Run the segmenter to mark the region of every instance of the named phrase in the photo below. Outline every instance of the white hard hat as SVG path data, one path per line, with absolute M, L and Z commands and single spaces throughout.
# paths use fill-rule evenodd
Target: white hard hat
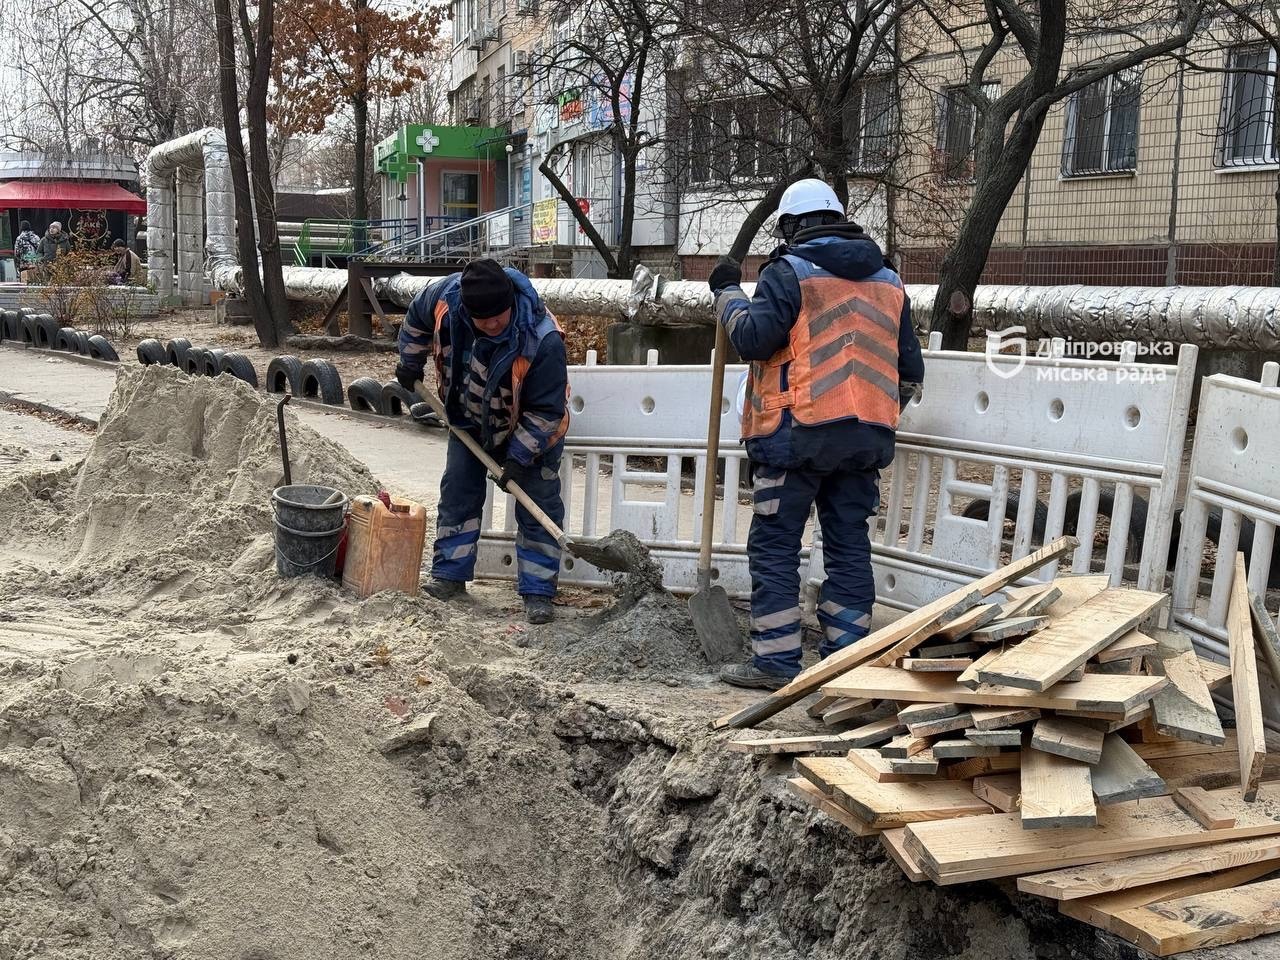
M 779 223 L 785 215 L 799 216 L 806 214 L 822 212 L 831 212 L 843 217 L 846 211 L 832 187 L 822 180 L 815 178 L 808 178 L 797 181 L 787 188 L 780 201 L 777 213 Z M 774 236 L 781 236 L 779 229 L 775 227 Z

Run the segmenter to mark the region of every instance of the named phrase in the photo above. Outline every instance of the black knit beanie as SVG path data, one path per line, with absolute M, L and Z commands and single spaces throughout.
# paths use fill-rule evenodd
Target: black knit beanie
M 467 264 L 461 274 L 461 301 L 473 318 L 487 319 L 497 316 L 512 306 L 514 301 L 514 289 L 511 281 L 501 266 L 494 259 L 478 259 Z

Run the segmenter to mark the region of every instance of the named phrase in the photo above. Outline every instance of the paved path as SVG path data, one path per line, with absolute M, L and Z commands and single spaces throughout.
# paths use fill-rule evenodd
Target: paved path
M 392 491 L 434 508 L 445 458 L 446 439 L 442 431 L 385 423 L 338 408 L 324 410 L 317 404 L 291 406 L 301 420 L 322 435 L 342 445 L 365 464 Z M 5 345 L 0 347 L 0 402 L 67 414 L 95 425 L 106 406 L 115 382 L 115 367 L 78 361 Z

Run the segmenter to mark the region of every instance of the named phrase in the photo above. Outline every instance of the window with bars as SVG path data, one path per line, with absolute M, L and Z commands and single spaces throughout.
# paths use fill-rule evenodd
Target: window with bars
M 873 77 L 862 81 L 847 102 L 845 113 L 845 141 L 849 146 L 850 169 L 856 173 L 876 173 L 884 170 L 890 160 L 896 114 L 893 99 L 894 88 L 892 77 Z
M 1224 83 L 1222 114 L 1217 145 L 1217 163 L 1222 168 L 1274 164 L 1277 160 L 1276 138 L 1275 55 L 1273 48 L 1263 45 L 1233 47 L 1227 54 L 1227 71 Z
M 937 172 L 943 181 L 962 182 L 973 180 L 973 150 L 977 116 L 976 108 L 963 85 L 945 88 L 939 95 L 937 133 Z M 997 99 L 1000 94 L 999 82 L 982 83 L 981 92 L 989 102 Z
M 699 105 L 691 110 L 688 121 L 689 137 L 688 179 L 691 184 L 702 184 L 774 179 L 783 175 L 788 167 L 788 155 L 794 151 L 788 146 L 789 132 L 783 120 L 782 109 L 769 97 L 759 96 Z
M 1073 94 L 1068 101 L 1061 167 L 1062 177 L 1076 177 L 1136 171 L 1141 87 L 1141 68 L 1133 67 L 1097 81 Z

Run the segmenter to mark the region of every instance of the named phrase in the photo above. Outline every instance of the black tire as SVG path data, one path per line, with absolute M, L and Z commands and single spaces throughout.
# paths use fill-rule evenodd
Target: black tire
M 185 372 L 192 376 L 200 376 L 204 374 L 207 352 L 204 348 L 193 346 L 188 348 L 185 355 L 183 368 Z
M 71 327 L 64 327 L 59 330 L 56 336 L 54 344 L 55 349 L 61 351 L 68 351 L 74 353 L 79 353 L 79 344 L 76 329 Z
M 218 376 L 221 372 L 221 361 L 226 352 L 223 348 L 212 348 L 205 350 L 202 362 L 202 372 L 205 376 L 214 377 Z
M 18 332 L 19 328 L 19 316 L 15 310 L 6 310 L 0 311 L 0 339 L 9 340 L 18 340 L 19 336 Z
M 88 338 L 89 354 L 92 358 L 108 361 L 118 361 L 119 357 L 111 343 L 104 337 L 100 335 L 93 335 Z
M 36 345 L 41 348 L 48 349 L 55 349 L 58 334 L 62 327 L 51 315 L 44 314 L 33 318 L 35 325 Z
M 84 331 L 76 330 L 75 335 L 77 348 L 77 352 L 83 356 L 90 356 L 90 335 Z
M 166 363 L 185 370 L 186 353 L 191 349 L 191 342 L 184 338 L 176 338 L 169 341 L 165 347 Z
M 414 394 L 407 390 L 397 381 L 391 381 L 383 385 L 381 393 L 381 413 L 386 416 L 400 416 L 407 415 L 411 406 L 420 400 Z
M 21 318 L 18 332 L 20 341 L 26 344 L 33 345 L 37 345 L 37 322 L 32 316 L 25 316 Z
M 141 341 L 136 348 L 137 357 L 140 363 L 144 365 L 166 364 L 167 357 L 165 345 L 159 339 L 149 338 Z
M 381 414 L 382 384 L 370 377 L 359 377 L 347 387 L 348 404 L 352 410 L 377 414 Z
M 255 369 L 248 357 L 243 354 L 235 352 L 224 353 L 220 361 L 220 372 L 241 380 L 257 389 L 258 381 Z
M 329 360 L 320 359 L 307 361 L 302 364 L 301 381 L 302 387 L 301 396 L 308 399 L 319 399 L 324 403 L 330 405 L 343 405 L 345 397 L 340 376 L 337 370 Z
M 273 358 L 269 363 L 266 375 L 266 392 L 271 393 L 288 393 L 295 396 L 300 396 L 302 389 L 302 362 L 298 357 L 290 355 L 284 355 Z
M 1034 509 L 1033 518 L 1033 536 L 1038 539 L 1043 538 L 1048 520 L 1048 509 L 1045 503 L 1037 499 Z M 963 509 L 962 516 L 972 519 L 987 520 L 989 515 L 990 503 L 987 499 L 978 498 L 972 501 Z M 1006 501 L 1006 520 L 1015 520 L 1018 514 L 1020 498 L 1017 494 L 1009 494 Z

